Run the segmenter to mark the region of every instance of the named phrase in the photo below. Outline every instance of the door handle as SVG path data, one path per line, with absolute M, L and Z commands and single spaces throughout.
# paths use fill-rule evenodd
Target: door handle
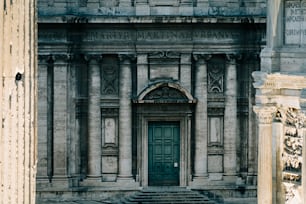
M 176 168 L 178 167 L 178 163 L 176 161 L 174 164 L 175 169 Z

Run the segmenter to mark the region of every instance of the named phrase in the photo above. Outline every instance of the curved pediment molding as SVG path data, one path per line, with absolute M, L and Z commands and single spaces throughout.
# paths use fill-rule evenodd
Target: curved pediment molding
M 147 88 L 140 94 L 136 100 L 133 101 L 136 103 L 195 103 L 196 101 L 188 91 L 179 85 L 175 83 L 171 83 L 167 82 L 169 83 L 158 83 L 154 84 Z

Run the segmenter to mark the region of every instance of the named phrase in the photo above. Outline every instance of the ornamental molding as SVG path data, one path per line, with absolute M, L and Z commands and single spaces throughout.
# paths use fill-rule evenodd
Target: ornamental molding
M 252 73 L 255 82 L 253 84 L 255 88 L 260 89 L 288 89 L 295 90 L 293 89 L 300 90 L 306 88 L 306 80 L 305 76 L 292 75 L 286 74 L 274 73 L 276 74 L 269 74 L 265 72 L 257 71 L 256 71 Z
M 162 82 L 151 85 L 141 92 L 140 94 L 134 102 L 135 103 L 195 103 L 196 101 L 190 93 L 185 89 L 179 85 L 175 83 L 169 82 Z

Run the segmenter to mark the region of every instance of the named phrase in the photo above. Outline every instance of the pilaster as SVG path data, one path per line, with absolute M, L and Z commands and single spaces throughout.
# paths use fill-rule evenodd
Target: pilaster
M 38 120 L 38 135 L 41 137 L 38 137 L 38 142 L 37 146 L 39 154 L 38 155 L 38 164 L 37 179 L 39 180 L 43 179 L 48 180 L 48 162 L 51 158 L 48 155 L 48 148 L 50 148 L 48 144 L 48 96 L 49 91 L 51 87 L 49 87 L 48 78 L 49 77 L 48 73 L 50 65 L 52 62 L 52 56 L 48 55 L 38 55 L 38 70 L 39 68 L 38 77 L 38 104 L 37 108 Z
M 54 79 L 53 90 L 54 88 L 53 105 L 53 164 L 54 168 L 53 169 L 53 179 L 56 180 L 58 185 L 65 185 L 67 180 L 67 130 L 67 112 L 68 108 L 67 97 L 67 72 L 69 56 L 64 54 L 59 54 L 54 56 L 54 63 L 53 67 Z
M 147 54 L 137 54 L 137 94 L 138 96 L 141 92 L 146 86 L 148 82 L 148 59 Z

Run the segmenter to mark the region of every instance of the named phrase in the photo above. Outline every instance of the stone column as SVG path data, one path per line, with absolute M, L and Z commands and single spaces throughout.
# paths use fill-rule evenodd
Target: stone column
M 272 124 L 272 138 L 271 142 L 272 154 L 272 164 L 271 162 L 272 168 L 272 182 L 273 180 L 272 187 L 272 198 L 273 198 L 272 202 L 275 204 L 280 204 L 285 203 L 283 199 L 284 196 L 281 194 L 283 194 L 281 186 L 282 186 L 282 167 L 283 169 L 282 160 L 282 152 L 283 146 L 282 142 L 284 138 L 284 133 L 282 120 L 280 112 L 277 112 L 280 114 L 276 114 L 276 118 L 274 120 Z
M 54 181 L 56 178 L 58 185 L 63 185 L 59 182 L 65 182 L 67 178 L 67 116 L 67 109 L 69 104 L 67 104 L 67 81 L 68 55 L 54 55 L 54 65 L 53 69 L 54 75 L 54 91 L 53 124 L 53 162 L 54 168 L 53 172 L 54 176 Z
M 0 30 L 0 123 L 0 204 L 26 204 L 35 203 L 35 185 L 37 154 L 37 76 L 36 53 L 37 49 L 36 26 L 36 17 L 35 13 L 36 4 L 36 0 L 27 0 L 23 1 L 1 1 Z
M 272 184 L 272 117 L 276 110 L 274 107 L 254 107 L 254 110 L 257 115 L 258 129 L 258 180 L 257 190 L 258 198 L 258 203 L 268 204 L 272 204 L 272 195 L 273 197 L 272 189 L 273 191 Z
M 197 102 L 195 112 L 195 145 L 194 178 L 195 183 L 199 179 L 206 178 L 208 176 L 207 171 L 207 137 L 208 133 L 207 126 L 207 62 L 211 57 L 211 55 L 193 55 L 196 62 L 196 73 L 195 97 L 197 98 Z
M 119 171 L 118 180 L 132 180 L 132 106 L 131 102 L 132 88 L 132 79 L 131 64 L 132 56 L 128 55 L 119 55 L 120 61 L 120 88 L 119 93 L 120 99 L 119 103 L 120 107 L 119 108 Z
M 89 81 L 88 87 L 89 95 L 88 93 L 89 98 L 88 103 L 89 108 L 88 109 L 89 135 L 88 148 L 88 177 L 93 179 L 97 179 L 101 177 L 101 137 L 101 121 L 100 98 L 100 67 L 99 62 L 101 55 L 99 56 L 90 56 L 89 61 L 89 77 L 88 75 Z
M 236 182 L 236 176 L 237 154 L 236 150 L 237 130 L 238 125 L 237 124 L 237 80 L 236 59 L 237 55 L 231 54 L 226 56 L 227 58 L 226 76 L 225 85 L 225 101 L 224 124 L 224 173 L 225 179 L 229 182 Z

